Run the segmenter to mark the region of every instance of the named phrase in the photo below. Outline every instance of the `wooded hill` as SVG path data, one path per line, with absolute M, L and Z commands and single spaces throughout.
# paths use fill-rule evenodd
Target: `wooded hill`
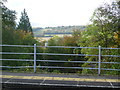
M 81 25 L 79 26 L 65 26 L 51 27 L 47 27 L 43 28 L 37 27 L 38 28 L 33 28 L 33 32 L 35 37 L 44 36 L 45 33 L 72 33 L 74 29 L 75 31 L 76 29 L 79 30 L 85 30 L 86 26 Z

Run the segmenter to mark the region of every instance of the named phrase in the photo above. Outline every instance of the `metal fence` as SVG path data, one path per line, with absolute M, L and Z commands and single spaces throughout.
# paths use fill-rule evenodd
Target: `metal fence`
M 59 68 L 67 69 L 65 68 L 70 69 L 97 69 L 98 71 L 98 75 L 102 74 L 101 73 L 101 70 L 109 70 L 120 71 L 120 69 L 115 69 L 105 68 L 101 68 L 101 64 L 120 64 L 120 62 L 102 62 L 101 59 L 102 61 L 101 57 L 118 57 L 119 59 L 120 55 L 102 55 L 101 50 L 113 49 L 116 50 L 116 49 L 119 50 L 120 48 L 104 48 L 100 46 L 98 47 L 79 47 L 63 46 L 37 46 L 35 43 L 33 46 L 29 45 L 0 45 L 0 47 L 30 47 L 34 48 L 34 52 L 32 53 L 24 53 L 8 52 L 0 52 L 0 54 L 4 55 L 5 54 L 14 55 L 12 54 L 19 55 L 24 55 L 22 54 L 27 55 L 27 54 L 30 55 L 34 55 L 34 60 L 32 59 L 0 59 L 0 60 L 5 61 L 33 61 L 34 63 L 34 65 L 32 66 L 0 66 L 2 68 L 34 68 L 34 73 L 36 72 L 36 68 L 58 68 L 61 69 Z M 98 49 L 98 54 L 96 55 L 80 54 L 66 54 L 50 53 L 37 53 L 36 50 L 37 52 L 37 47 L 50 48 L 66 48 L 81 49 L 85 48 L 88 49 Z M 52 55 L 67 56 L 94 56 L 98 57 L 98 61 L 72 61 L 56 60 L 38 60 L 36 59 L 37 55 Z M 57 63 L 62 62 L 60 63 L 64 62 L 73 63 L 96 63 L 98 64 L 98 68 L 88 67 L 61 67 L 55 66 L 57 67 L 53 66 L 37 66 L 36 63 L 37 62 L 39 61 L 42 62 L 59 62 Z

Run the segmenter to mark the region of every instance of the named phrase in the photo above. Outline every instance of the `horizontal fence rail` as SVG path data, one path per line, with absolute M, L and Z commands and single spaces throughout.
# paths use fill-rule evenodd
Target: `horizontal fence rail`
M 46 47 L 51 48 L 73 48 L 78 49 L 85 48 L 98 49 L 98 47 L 76 47 L 64 46 L 38 46 L 36 47 L 41 47 L 48 48 Z
M 0 45 L 1 46 L 12 47 L 33 47 L 35 46 L 25 45 Z
M 98 63 L 100 62 L 90 61 L 67 61 L 55 60 L 37 60 L 35 61 L 46 62 L 63 62 L 76 63 Z M 35 60 L 25 59 L 0 59 L 0 60 L 5 61 L 33 61 Z M 102 62 L 100 63 L 113 64 L 120 64 L 120 62 Z
M 100 46 L 98 47 L 79 47 L 63 46 L 37 46 L 35 43 L 32 47 L 32 45 L 0 45 L 2 47 L 20 47 L 24 48 L 25 47 L 29 47 L 33 48 L 34 53 L 33 51 L 33 53 L 27 53 L 11 52 L 0 52 L 0 54 L 5 55 L 5 54 L 10 55 L 33 55 L 33 57 L 34 59 L 0 59 L 2 61 L 30 61 L 34 62 L 33 66 L 0 66 L 0 67 L 5 68 L 34 68 L 34 72 L 36 72 L 36 68 L 51 68 L 55 69 L 53 68 L 66 69 L 97 69 L 98 71 L 98 75 L 102 74 L 101 73 L 101 70 L 111 70 L 120 71 L 120 69 L 115 69 L 105 68 L 101 68 L 101 64 L 120 64 L 120 62 L 102 62 L 101 56 L 102 57 L 120 57 L 120 55 L 102 55 L 101 49 L 102 50 L 116 50 L 120 49 L 120 48 L 104 48 Z M 38 53 L 36 52 L 38 47 L 39 49 L 40 47 L 43 48 L 65 48 L 80 49 L 84 49 L 82 48 L 91 49 L 98 49 L 98 55 L 94 55 L 82 54 L 69 54 L 53 53 Z M 87 56 L 92 57 L 90 56 L 98 57 L 98 61 L 81 61 L 83 60 L 79 61 L 72 61 L 56 60 L 37 60 L 36 57 L 37 59 L 37 55 L 47 55 L 54 56 L 52 55 L 59 56 L 85 56 L 83 57 Z M 64 62 L 71 63 L 89 63 L 98 64 L 98 67 L 97 68 L 93 67 L 95 68 L 91 67 L 68 67 L 52 66 L 37 66 L 36 63 L 38 62 L 51 62 L 66 63 Z
M 43 47 L 47 48 L 45 47 L 52 48 L 85 48 L 98 49 L 100 47 L 78 47 L 66 46 L 36 46 L 37 47 Z M 28 45 L 0 45 L 1 46 L 14 47 L 34 47 L 34 46 Z M 120 49 L 120 48 L 105 48 L 101 47 L 101 49 Z
M 82 54 L 64 54 L 52 53 L 37 53 L 35 54 L 43 55 L 55 55 L 64 56 L 62 55 L 69 56 L 98 56 L 100 55 L 94 55 Z M 20 53 L 8 52 L 0 52 L 0 54 L 33 54 L 35 53 Z M 110 57 L 120 57 L 120 55 L 102 55 L 100 56 Z

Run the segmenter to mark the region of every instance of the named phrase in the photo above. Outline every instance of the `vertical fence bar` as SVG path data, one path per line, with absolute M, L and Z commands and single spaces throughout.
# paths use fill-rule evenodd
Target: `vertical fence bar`
M 36 73 L 36 44 L 34 44 L 34 73 Z
M 101 46 L 99 46 L 99 51 L 98 62 L 99 62 L 98 65 L 98 75 L 100 75 L 101 69 Z
M 2 44 L 2 15 L 3 11 L 2 13 L 1 3 L 0 6 L 0 45 Z M 2 46 L 0 46 L 0 53 L 1 52 L 2 52 Z M 0 90 L 2 90 L 2 84 L 0 84 Z M 0 59 L 2 59 L 2 55 L 3 54 L 0 54 Z M 2 60 L 0 62 L 0 66 L 2 66 Z M 0 75 L 2 75 L 2 71 L 0 71 Z M 0 70 L 2 70 L 2 67 L 0 67 Z M 2 82 L 2 79 L 0 79 L 0 82 Z

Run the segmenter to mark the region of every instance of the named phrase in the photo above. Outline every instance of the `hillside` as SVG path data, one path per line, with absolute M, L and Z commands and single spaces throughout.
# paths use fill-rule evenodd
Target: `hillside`
M 35 37 L 44 36 L 45 33 L 72 33 L 74 29 L 75 30 L 76 29 L 81 30 L 85 30 L 86 26 L 81 26 L 83 25 L 79 26 L 65 26 L 51 27 L 47 27 L 43 28 L 37 27 L 38 28 L 33 28 L 33 32 Z

